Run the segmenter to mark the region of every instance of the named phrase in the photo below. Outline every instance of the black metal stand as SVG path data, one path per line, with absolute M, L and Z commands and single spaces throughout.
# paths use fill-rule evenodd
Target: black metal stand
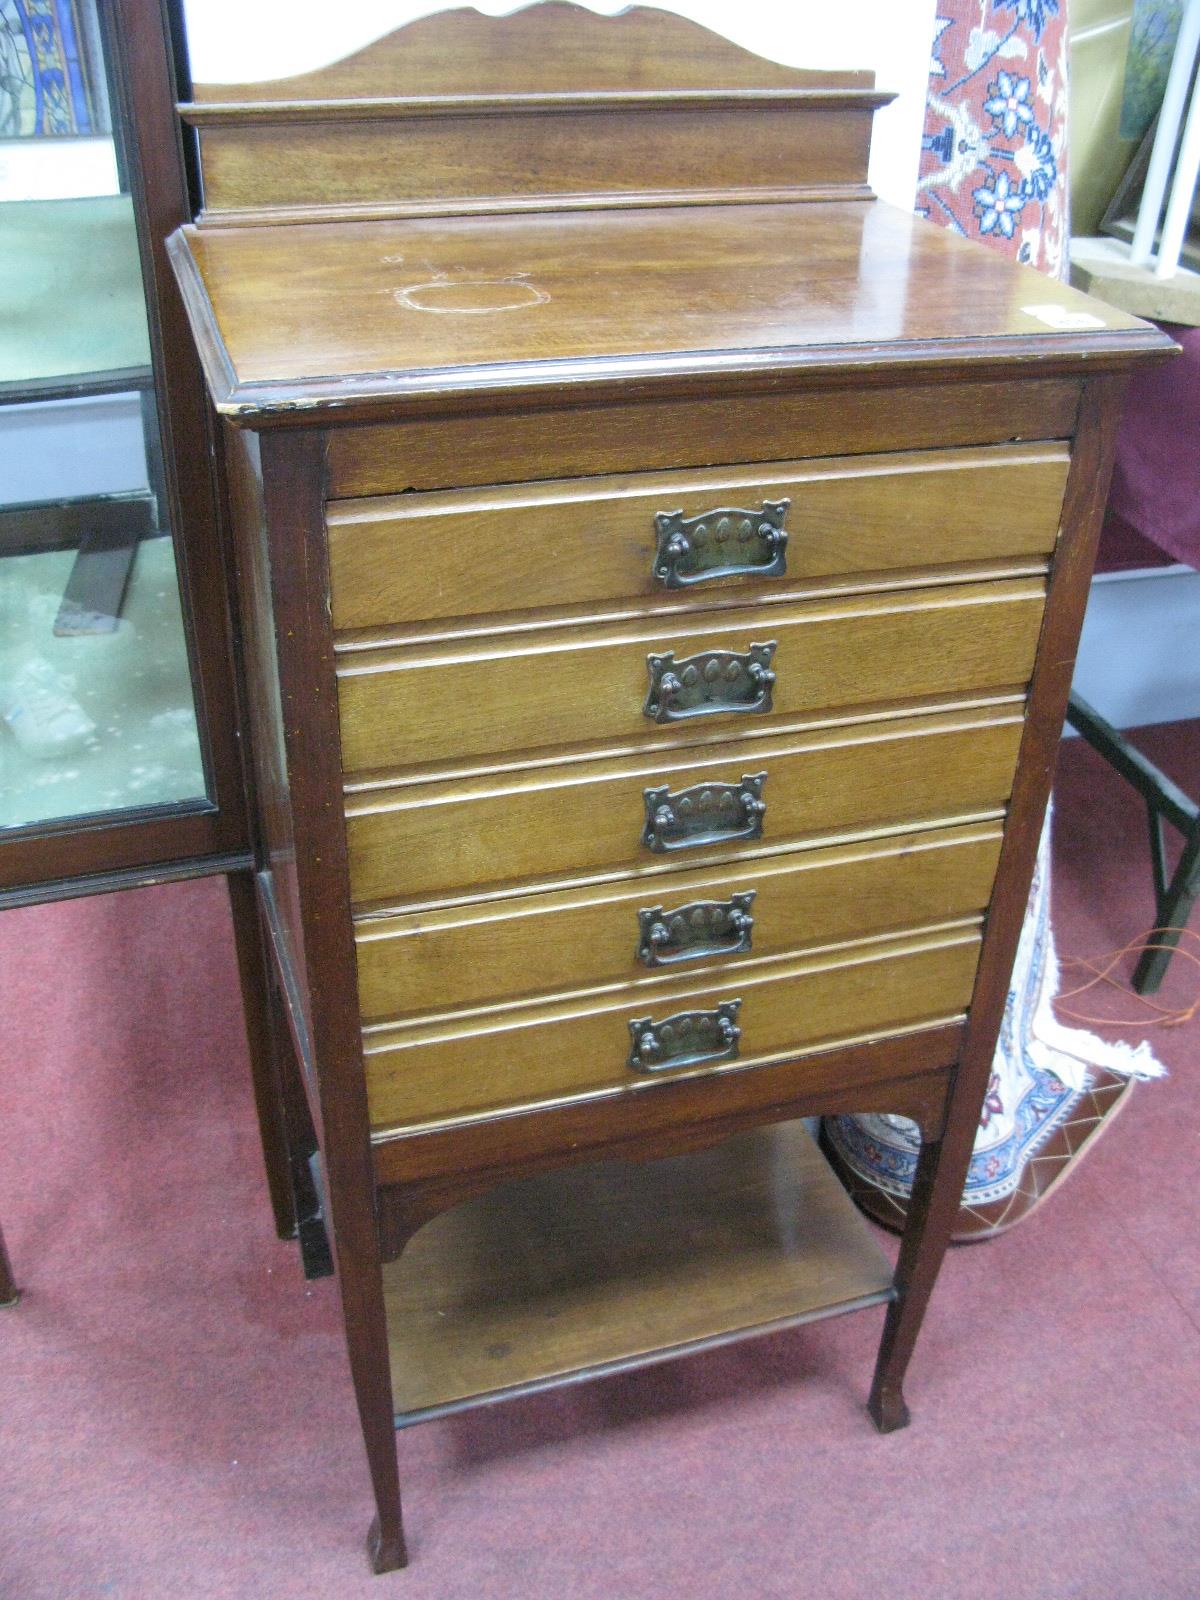
M 1157 926 L 1155 933 L 1141 954 L 1131 981 L 1138 993 L 1155 993 L 1162 983 L 1181 932 L 1200 893 L 1200 807 L 1077 694 L 1071 694 L 1066 719 L 1095 750 L 1143 796 L 1147 807 Z M 1163 827 L 1165 821 L 1183 836 L 1184 848 L 1174 873 L 1168 876 Z

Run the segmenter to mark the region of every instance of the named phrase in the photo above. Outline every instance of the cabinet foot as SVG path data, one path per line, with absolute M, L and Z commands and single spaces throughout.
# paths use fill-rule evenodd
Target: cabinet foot
M 11 1265 L 5 1245 L 2 1233 L 0 1233 L 0 1308 L 12 1308 L 20 1301 L 20 1291 L 14 1279 Z
M 909 1426 L 911 1415 L 900 1387 L 873 1390 L 868 1401 L 868 1411 L 878 1431 L 885 1434 Z
M 402 1526 L 397 1518 L 396 1526 L 384 1532 L 378 1514 L 372 1522 L 367 1539 L 367 1552 L 372 1570 L 376 1575 L 405 1568 L 408 1560 Z

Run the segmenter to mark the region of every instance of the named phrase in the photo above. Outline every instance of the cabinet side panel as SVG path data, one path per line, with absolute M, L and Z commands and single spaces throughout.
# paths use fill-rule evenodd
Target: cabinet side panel
M 224 427 L 226 469 L 239 577 L 241 633 L 260 840 L 259 865 L 270 886 L 269 907 L 278 953 L 290 969 L 286 986 L 299 1003 L 305 1028 L 311 1033 L 296 867 L 293 819 L 287 772 L 262 489 L 257 436 Z

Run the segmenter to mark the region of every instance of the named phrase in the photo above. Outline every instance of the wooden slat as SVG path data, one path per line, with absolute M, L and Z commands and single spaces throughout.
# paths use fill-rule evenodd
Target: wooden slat
M 740 998 L 741 1037 L 738 1063 L 699 1064 L 676 1069 L 677 1074 L 707 1074 L 785 1056 L 846 1035 L 884 1034 L 923 1022 L 953 1018 L 965 1008 L 971 992 L 980 943 L 978 923 L 898 939 L 861 942 L 818 957 L 755 964 L 720 978 L 675 979 L 650 999 L 642 989 L 628 987 L 589 999 L 494 1010 L 484 1019 L 400 1025 L 368 1034 L 364 1042 L 370 1121 L 375 1129 L 488 1113 L 656 1079 L 629 1067 L 630 1021 L 647 1016 L 664 1021 L 677 1012 L 714 1009 L 721 1001 Z
M 579 480 L 334 503 L 328 513 L 334 625 L 344 630 L 632 597 L 660 600 L 668 593 L 654 576 L 656 512 L 681 511 L 689 518 L 719 507 L 759 508 L 764 501 L 789 500 L 787 574 L 774 579 L 743 577 L 708 580 L 681 597 L 696 605 L 740 589 L 755 594 L 822 577 L 1019 556 L 1046 556 L 1054 547 L 1069 457 L 1064 446 L 1055 444 L 976 451 L 941 452 Z
M 907 825 L 987 811 L 1003 805 L 1009 794 L 1022 724 L 1020 712 L 1001 710 L 970 715 L 944 714 L 781 740 L 757 739 L 735 753 L 681 751 L 677 756 L 586 762 L 514 776 L 410 786 L 353 797 L 347 808 L 351 890 L 359 908 L 477 895 L 529 883 L 633 873 L 646 877 L 747 856 L 825 833 Z M 704 781 L 737 783 L 745 773 L 767 772 L 763 841 L 749 846 L 717 845 L 656 857 L 641 845 L 645 788 L 667 784 L 675 791 Z
M 709 971 L 715 978 L 745 962 L 852 937 L 935 922 L 982 911 L 990 894 L 1002 832 L 995 824 L 906 835 L 870 843 L 765 858 L 731 869 L 682 872 L 655 886 L 621 886 L 522 896 L 502 902 L 360 922 L 356 935 L 360 1004 L 365 1023 L 530 996 L 640 981 L 649 994 L 680 976 Z M 754 890 L 752 948 L 747 956 L 712 956 L 650 970 L 637 957 L 639 908 L 661 906 L 668 912 L 694 900 L 724 901 L 745 890 Z
M 737 1136 L 706 1153 L 643 1164 L 616 1162 L 584 1166 L 500 1188 L 431 1221 L 384 1274 L 395 1407 L 401 1421 L 485 1395 L 494 1396 L 684 1353 L 744 1332 L 796 1323 L 888 1297 L 891 1265 L 799 1122 Z
M 353 428 L 331 427 L 327 444 L 330 495 L 339 498 L 607 474 L 845 455 L 1065 438 L 1073 430 L 1079 386 L 1072 380 L 1044 379 L 1024 382 L 1019 416 L 1013 416 L 1010 385 L 973 382 L 899 383 L 892 388 L 782 393 L 744 393 L 664 401 L 626 396 L 620 403 L 560 410 L 510 409 L 469 416 L 427 416 Z
M 684 627 L 610 625 L 549 631 L 517 641 L 478 641 L 356 653 L 339 662 L 339 704 L 344 767 L 348 774 L 401 768 L 413 763 L 617 740 L 629 746 L 665 730 L 643 711 L 649 684 L 647 656 L 673 651 L 677 662 L 711 649 L 747 653 L 752 642 L 775 641 L 773 707 L 769 714 L 719 713 L 669 725 L 682 743 L 720 728 L 794 719 L 829 709 L 1024 686 L 1031 671 L 1045 598 L 1041 580 L 1021 580 L 779 607 L 723 613 L 718 619 L 688 614 Z

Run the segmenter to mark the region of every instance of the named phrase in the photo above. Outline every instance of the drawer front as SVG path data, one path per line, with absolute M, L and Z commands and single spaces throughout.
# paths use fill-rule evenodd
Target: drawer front
M 1044 583 L 1034 579 L 950 587 L 833 603 L 814 602 L 690 619 L 687 631 L 665 631 L 661 627 L 553 629 L 535 639 L 351 653 L 339 665 L 339 699 L 344 768 L 349 773 L 611 740 L 643 741 L 669 728 L 683 738 L 721 726 L 803 717 L 825 709 L 1024 686 L 1032 668 L 1044 604 Z
M 1012 708 L 974 715 L 949 714 L 866 724 L 847 730 L 782 740 L 756 739 L 698 757 L 696 751 L 648 760 L 589 761 L 462 783 L 417 783 L 355 796 L 348 807 L 348 838 L 352 894 L 357 905 L 394 905 L 481 894 L 525 881 L 667 871 L 734 858 L 816 834 L 966 816 L 1003 807 L 1010 791 L 1024 719 Z M 719 838 L 658 854 L 641 841 L 655 803 L 646 793 L 666 788 L 674 797 L 699 785 L 740 787 L 742 778 L 765 773 L 760 839 Z
M 1055 544 L 1069 458 L 1064 446 L 1055 444 L 766 464 L 746 467 L 577 479 L 549 483 L 331 503 L 328 520 L 334 626 L 350 630 L 537 608 L 680 596 L 692 604 L 739 587 L 779 589 L 823 578 L 1014 557 L 1045 557 Z M 767 504 L 789 501 L 782 520 L 787 540 L 776 561 L 757 533 Z M 658 560 L 675 512 L 692 525 L 682 531 L 694 557 Z
M 642 981 L 649 991 L 698 971 L 713 971 L 826 943 L 980 913 L 990 898 L 1002 834 L 998 823 L 965 828 L 930 831 L 852 846 L 762 858 L 733 869 L 681 872 L 643 886 L 575 890 L 359 923 L 356 938 L 361 1013 L 366 1023 L 422 1013 L 444 1012 L 529 996 Z
M 585 1005 L 565 1003 L 490 1013 L 487 1025 L 415 1025 L 367 1035 L 365 1060 L 372 1127 L 396 1127 L 650 1085 L 657 1080 L 751 1066 L 849 1037 L 886 1034 L 925 1022 L 959 1015 L 969 1002 L 981 943 L 977 925 L 904 939 L 873 942 L 811 960 L 761 964 L 716 983 L 669 986 L 650 998 L 641 991 L 621 991 Z
M 1079 403 L 1079 379 L 1022 378 L 1018 395 L 1010 378 L 989 382 L 938 382 L 893 384 L 863 388 L 841 386 L 739 394 L 715 393 L 696 399 L 623 400 L 604 405 L 574 405 L 548 415 L 545 409 L 502 409 L 462 415 L 432 415 L 384 424 L 330 427 L 326 440 L 330 499 L 597 475 L 709 466 L 1007 443 L 1013 439 L 1064 440 L 1074 432 Z

